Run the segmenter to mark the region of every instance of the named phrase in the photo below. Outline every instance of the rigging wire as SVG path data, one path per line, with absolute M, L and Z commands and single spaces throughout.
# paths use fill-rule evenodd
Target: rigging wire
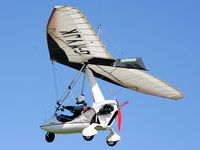
M 99 25 L 99 26 L 95 28 L 97 35 L 100 39 L 102 42 L 103 43 L 105 43 L 107 49 L 110 49 L 111 53 L 114 54 L 115 54 L 117 50 L 118 55 L 119 54 L 123 57 L 124 57 L 124 53 L 123 53 L 124 51 L 117 43 L 111 35 L 107 30 L 108 29 L 104 29 L 106 28 L 102 26 L 102 24 Z M 111 50 L 114 49 L 115 49 L 115 51 Z M 106 39 L 108 40 L 105 40 Z M 112 48 L 113 47 L 115 48 Z
M 100 39 L 101 37 L 102 25 L 100 24 L 97 29 L 97 34 L 99 37 Z
M 117 99 L 116 96 L 120 94 L 124 93 L 124 90 L 121 89 L 121 87 L 117 90 L 113 91 L 111 87 L 108 87 L 110 94 L 109 98 L 112 98 Z
M 61 82 L 63 88 L 66 88 L 66 85 L 63 83 L 65 83 L 61 75 L 60 74 L 59 69 L 58 71 L 55 61 L 54 63 L 55 75 L 56 75 L 57 81 L 60 85 Z
M 123 57 L 124 53 L 122 52 L 126 52 L 116 43 L 118 42 L 114 42 L 116 41 L 112 38 L 111 34 L 107 31 L 107 28 L 106 30 L 104 26 L 103 31 L 105 34 L 106 35 L 107 35 L 108 40 L 110 40 L 112 44 L 113 45 L 115 50 L 121 55 L 122 55 L 123 58 L 124 56 Z M 115 53 L 117 52 L 112 52 Z M 109 45 L 108 43 L 107 45 Z M 111 49 L 113 48 L 109 48 Z M 112 51 L 113 50 L 111 50 L 111 51 Z
M 53 76 L 54 87 L 55 93 L 55 97 L 57 101 L 58 98 L 58 88 L 56 75 L 55 64 L 53 60 L 52 62 L 52 66 Z

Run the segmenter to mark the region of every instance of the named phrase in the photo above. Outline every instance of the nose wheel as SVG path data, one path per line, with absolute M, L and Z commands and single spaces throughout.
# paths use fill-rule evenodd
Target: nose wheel
M 55 134 L 50 132 L 47 132 L 45 136 L 46 141 L 50 143 L 51 141 L 52 143 L 55 138 Z

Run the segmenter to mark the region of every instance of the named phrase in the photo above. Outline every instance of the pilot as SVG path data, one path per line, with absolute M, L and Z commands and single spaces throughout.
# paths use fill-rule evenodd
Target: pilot
M 76 98 L 77 102 L 76 101 L 77 106 L 62 106 L 64 110 L 65 109 L 66 109 L 73 113 L 73 115 L 72 116 L 64 115 L 63 114 L 57 117 L 58 120 L 62 122 L 65 122 L 70 121 L 79 116 L 85 111 L 88 110 L 87 103 L 85 102 L 85 98 L 84 94 L 82 94 Z
M 68 110 L 72 112 L 73 114 L 73 118 L 75 118 L 81 115 L 81 114 L 84 110 L 84 109 L 87 105 L 86 101 L 85 103 L 85 98 L 84 94 L 82 94 L 76 98 L 77 102 L 75 103 L 79 106 L 63 106 L 63 108 Z

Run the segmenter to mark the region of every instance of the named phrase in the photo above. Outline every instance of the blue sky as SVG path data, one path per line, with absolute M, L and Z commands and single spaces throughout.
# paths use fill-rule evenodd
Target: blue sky
M 142 0 L 138 1 L 134 0 L 51 0 L 36 1 L 14 0 L 0 1 L 0 16 L 1 20 L 0 25 L 1 31 L 0 42 L 1 46 L 0 65 L 1 70 L 0 87 L 1 140 L 0 145 L 0 149 L 30 149 L 28 150 L 37 149 L 84 149 L 107 150 L 112 149 L 163 150 L 200 150 L 200 121 L 199 80 L 200 73 L 199 69 L 200 45 L 200 1 L 196 0 L 170 0 L 166 1 L 162 0 Z M 117 93 L 116 97 L 122 102 L 129 99 L 130 104 L 123 108 L 123 122 L 122 131 L 119 133 L 122 139 L 115 147 L 111 148 L 106 145 L 105 138 L 108 132 L 101 132 L 90 142 L 84 141 L 81 134 L 69 135 L 58 135 L 53 143 L 46 143 L 44 139 L 45 132 L 39 129 L 39 125 L 43 123 L 45 116 L 50 117 L 54 109 L 56 95 L 53 80 L 52 66 L 49 60 L 45 29 L 49 17 L 52 10 L 55 5 L 67 5 L 77 7 L 86 15 L 88 19 L 95 28 L 100 24 L 103 24 L 102 39 L 111 54 L 116 58 L 125 57 L 134 57 L 141 56 L 146 66 L 150 69 L 149 73 L 159 77 L 184 92 L 185 98 L 181 100 L 177 101 L 147 95 L 124 89 L 105 82 L 98 79 L 106 98 L 111 98 L 108 88 L 112 87 L 113 91 Z M 62 82 L 59 83 L 59 94 L 61 94 L 64 85 L 68 84 L 76 72 L 75 70 L 61 65 L 56 65 L 58 71 Z M 86 93 L 89 105 L 91 103 L 91 97 L 90 90 L 87 86 Z M 73 92 L 72 98 L 80 92 L 78 86 Z

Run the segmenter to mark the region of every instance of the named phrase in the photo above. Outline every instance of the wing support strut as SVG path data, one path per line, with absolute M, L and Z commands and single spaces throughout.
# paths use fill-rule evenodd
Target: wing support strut
M 63 103 L 66 99 L 70 93 L 73 88 L 74 87 L 81 76 L 82 72 L 84 72 L 85 68 L 86 68 L 87 64 L 84 64 L 80 70 L 75 76 L 70 84 L 66 90 L 66 91 L 63 95 L 57 102 L 57 105 L 59 106 L 57 106 L 55 111 L 54 114 L 59 110 L 60 110 L 60 106 L 61 107 Z M 83 92 L 84 82 L 83 80 L 82 92 Z M 84 79 L 85 81 L 85 76 Z

